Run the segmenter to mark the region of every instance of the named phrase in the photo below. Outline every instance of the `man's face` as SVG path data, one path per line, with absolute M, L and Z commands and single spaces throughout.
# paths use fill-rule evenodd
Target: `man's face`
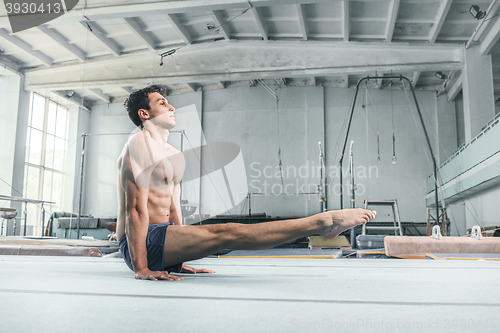
M 175 115 L 174 117 L 175 108 L 169 104 L 165 97 L 159 93 L 153 92 L 148 95 L 149 101 L 150 111 L 149 109 L 150 119 L 148 119 L 156 125 L 163 128 L 170 129 L 175 126 Z

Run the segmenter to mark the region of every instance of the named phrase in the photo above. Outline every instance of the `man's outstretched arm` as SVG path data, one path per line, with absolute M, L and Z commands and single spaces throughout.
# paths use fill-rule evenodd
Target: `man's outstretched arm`
M 182 225 L 182 214 L 180 200 L 180 196 L 181 192 L 180 183 L 173 187 L 170 206 L 170 215 L 169 222 L 171 222 L 175 224 L 176 225 Z
M 147 257 L 146 240 L 149 221 L 149 217 L 147 207 L 148 190 L 137 186 L 133 180 L 127 180 L 126 183 L 125 193 L 126 201 L 126 232 L 132 264 L 136 276 L 147 269 Z
M 145 279 L 156 280 L 160 279 L 173 280 L 178 280 L 182 278 L 170 275 L 165 271 L 152 271 L 148 269 L 146 240 L 149 224 L 148 199 L 151 176 L 153 168 L 150 166 L 138 168 L 136 162 L 141 160 L 136 156 L 126 155 L 121 170 L 122 184 L 125 195 L 125 230 L 127 237 L 129 251 L 134 272 L 137 279 Z M 134 172 L 134 168 L 143 171 L 140 173 Z
M 182 280 L 182 278 L 168 274 L 168 271 L 153 271 L 149 270 L 147 260 L 147 254 L 146 241 L 149 222 L 149 214 L 147 209 L 148 195 L 148 189 L 137 186 L 134 182 L 129 180 L 127 185 L 126 196 L 126 232 L 129 245 L 129 251 L 133 268 L 137 279 L 145 279 L 156 280 L 160 279 L 169 280 Z

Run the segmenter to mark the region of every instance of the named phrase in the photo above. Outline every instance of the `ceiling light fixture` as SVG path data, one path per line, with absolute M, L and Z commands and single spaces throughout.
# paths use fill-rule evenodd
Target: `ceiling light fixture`
M 75 92 L 76 91 L 71 90 L 69 91 L 68 91 L 66 95 L 68 98 L 72 98 L 74 96 Z
M 483 19 L 486 15 L 486 12 L 480 10 L 480 7 L 477 5 L 471 5 L 469 12 L 475 19 L 479 20 Z
M 174 49 L 172 49 L 165 52 L 160 55 L 161 57 L 161 59 L 160 66 L 164 65 L 163 64 L 163 58 L 174 54 L 180 47 Z
M 439 71 L 435 73 L 435 77 L 439 78 L 437 79 L 445 80 L 447 79 L 447 75 L 444 74 L 440 71 Z

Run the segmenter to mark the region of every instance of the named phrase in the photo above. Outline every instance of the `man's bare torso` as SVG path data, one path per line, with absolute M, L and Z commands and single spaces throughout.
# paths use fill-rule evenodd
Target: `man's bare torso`
M 180 192 L 179 185 L 185 169 L 185 162 L 183 154 L 178 150 L 166 143 L 162 146 L 153 140 L 148 131 L 142 131 L 131 136 L 125 145 L 118 159 L 118 211 L 116 233 L 118 239 L 125 234 L 127 215 L 126 207 L 128 182 L 132 182 L 143 188 L 148 188 L 148 196 L 147 209 L 149 216 L 149 224 L 157 224 L 171 221 L 180 225 L 181 214 L 179 198 Z

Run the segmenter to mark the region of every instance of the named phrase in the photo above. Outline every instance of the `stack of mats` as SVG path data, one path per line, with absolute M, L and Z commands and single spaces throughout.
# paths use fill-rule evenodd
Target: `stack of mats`
M 23 255 L 46 256 L 76 256 L 101 257 L 103 253 L 110 253 L 118 251 L 118 246 L 116 241 L 88 240 L 64 239 L 59 239 L 52 237 L 31 237 L 9 236 L 0 236 L 0 255 Z

